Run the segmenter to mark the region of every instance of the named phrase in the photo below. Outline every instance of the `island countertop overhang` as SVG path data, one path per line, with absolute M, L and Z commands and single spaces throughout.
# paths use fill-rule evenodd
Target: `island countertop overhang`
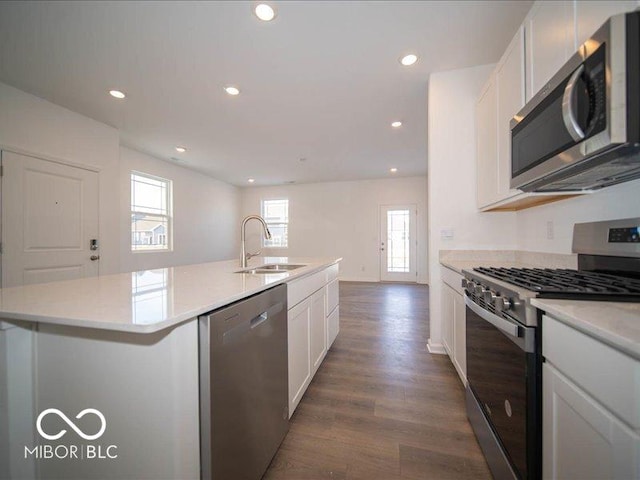
M 277 285 L 307 276 L 340 262 L 342 258 L 290 257 L 255 257 L 248 266 L 253 267 L 265 264 L 304 264 L 302 268 L 266 274 L 237 273 L 240 268 L 237 260 L 196 264 L 100 276 L 73 280 L 0 289 L 0 329 L 3 321 L 22 321 L 145 334 L 164 330 Z

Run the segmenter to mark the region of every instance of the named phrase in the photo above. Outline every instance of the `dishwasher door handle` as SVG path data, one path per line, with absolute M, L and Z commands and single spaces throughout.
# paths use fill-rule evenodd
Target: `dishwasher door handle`
M 268 311 L 266 311 L 250 320 L 250 327 L 251 329 L 255 328 L 260 325 L 268 319 L 269 315 Z

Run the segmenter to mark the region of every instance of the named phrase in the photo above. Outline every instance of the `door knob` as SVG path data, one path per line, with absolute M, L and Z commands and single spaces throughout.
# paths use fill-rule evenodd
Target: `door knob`
M 100 259 L 100 256 L 98 255 L 91 255 L 90 258 L 91 261 L 96 261 Z

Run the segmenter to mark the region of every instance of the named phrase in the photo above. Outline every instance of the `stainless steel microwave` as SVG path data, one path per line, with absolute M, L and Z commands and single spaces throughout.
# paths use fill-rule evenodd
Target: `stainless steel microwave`
M 586 41 L 561 69 L 525 106 L 511 121 L 511 188 L 540 192 L 593 190 L 640 177 L 640 11 L 612 16 L 590 39 Z

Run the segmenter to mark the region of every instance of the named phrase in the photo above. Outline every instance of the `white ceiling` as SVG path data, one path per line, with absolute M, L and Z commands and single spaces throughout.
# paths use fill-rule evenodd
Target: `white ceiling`
M 426 175 L 427 85 L 429 73 L 496 62 L 531 6 L 531 1 L 461 1 L 457 2 L 413 1 L 273 1 L 278 16 L 270 23 L 261 22 L 251 13 L 252 2 L 236 1 L 206 2 L 90 2 L 0 2 L 0 81 L 120 129 L 122 143 L 165 159 L 177 156 L 183 164 L 235 185 L 246 186 L 248 177 L 256 178 L 256 185 L 389 177 L 389 167 L 397 167 L 399 176 Z M 401 54 L 416 52 L 420 59 L 413 67 L 402 67 L 398 61 Z M 222 86 L 236 84 L 242 91 L 238 97 L 227 96 Z M 114 88 L 127 92 L 126 100 L 115 100 L 106 93 Z M 401 129 L 391 129 L 390 122 L 397 119 L 404 121 Z M 178 155 L 175 145 L 186 145 L 188 152 Z

